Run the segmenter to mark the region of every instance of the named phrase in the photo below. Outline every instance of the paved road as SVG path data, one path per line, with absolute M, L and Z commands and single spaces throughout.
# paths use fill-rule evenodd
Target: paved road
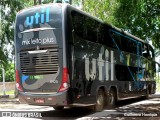
M 52 107 L 44 106 L 34 106 L 23 104 L 18 104 L 16 101 L 13 105 L 12 102 L 10 102 L 2 103 L 1 101 L 0 108 L 1 113 L 3 112 L 7 112 L 12 111 L 12 115 L 16 116 L 17 115 L 26 115 L 23 113 L 29 114 L 32 116 L 33 114 L 30 114 L 35 112 L 37 113 L 33 115 L 37 115 L 37 118 L 36 116 L 35 120 L 42 119 L 52 120 L 63 119 L 69 119 L 74 120 L 72 119 L 83 120 L 100 120 L 98 119 L 105 120 L 129 120 L 127 119 L 134 120 L 144 120 L 142 119 L 149 120 L 159 120 L 160 118 L 160 99 L 158 96 L 154 95 L 147 100 L 141 99 L 132 99 L 118 102 L 115 108 L 113 109 L 105 109 L 104 111 L 96 113 L 89 109 L 85 108 L 66 108 L 62 111 L 55 111 Z M 3 119 L 8 120 L 12 118 L 2 117 L 2 119 L 0 118 L 1 120 Z M 11 119 L 23 119 L 19 117 L 18 118 L 17 117 L 13 118 Z M 32 119 L 34 118 L 24 118 L 27 119 Z M 20 113 L 22 114 L 17 114 Z

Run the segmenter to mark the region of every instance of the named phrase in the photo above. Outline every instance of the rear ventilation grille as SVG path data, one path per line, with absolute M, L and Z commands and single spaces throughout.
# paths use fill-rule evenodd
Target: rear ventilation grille
M 59 62 L 58 57 L 58 46 L 54 45 L 55 46 L 42 47 L 38 49 L 40 50 L 33 49 L 21 50 L 20 53 L 20 60 L 21 70 L 23 74 L 30 75 L 47 74 L 56 74 L 58 70 L 58 60 Z M 47 52 L 36 52 L 39 51 L 44 51 L 44 50 Z

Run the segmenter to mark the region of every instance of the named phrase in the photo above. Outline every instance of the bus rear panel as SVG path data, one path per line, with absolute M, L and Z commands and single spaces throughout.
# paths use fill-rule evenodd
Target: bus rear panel
M 16 85 L 18 89 L 20 101 L 24 101 L 29 104 L 44 105 L 67 105 L 69 100 L 67 98 L 67 91 L 69 86 L 68 71 L 65 64 L 64 54 L 63 49 L 64 50 L 63 46 L 64 40 L 62 36 L 62 7 L 58 4 L 49 4 L 47 5 L 39 6 L 20 11 L 16 17 L 15 36 L 16 60 Z

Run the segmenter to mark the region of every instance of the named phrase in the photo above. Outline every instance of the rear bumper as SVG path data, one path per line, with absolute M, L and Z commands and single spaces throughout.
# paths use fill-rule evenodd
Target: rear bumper
M 46 106 L 44 105 L 49 106 L 67 106 L 69 103 L 68 97 L 66 96 L 68 96 L 68 92 L 66 91 L 64 92 L 57 93 L 51 94 L 34 94 L 22 92 L 19 92 L 18 96 L 19 98 L 20 103 L 26 103 L 31 105 L 35 105 Z M 38 103 L 34 100 L 36 99 L 43 99 L 44 101 L 44 103 Z

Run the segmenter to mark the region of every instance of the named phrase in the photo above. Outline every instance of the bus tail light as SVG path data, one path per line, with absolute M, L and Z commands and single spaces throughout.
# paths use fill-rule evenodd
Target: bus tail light
M 20 83 L 19 73 L 17 69 L 16 72 L 16 88 L 20 91 L 22 92 L 23 91 L 21 86 Z
M 69 82 L 68 73 L 68 69 L 67 68 L 63 68 L 62 78 L 62 82 L 60 87 L 59 92 L 62 92 L 66 90 L 70 87 Z

